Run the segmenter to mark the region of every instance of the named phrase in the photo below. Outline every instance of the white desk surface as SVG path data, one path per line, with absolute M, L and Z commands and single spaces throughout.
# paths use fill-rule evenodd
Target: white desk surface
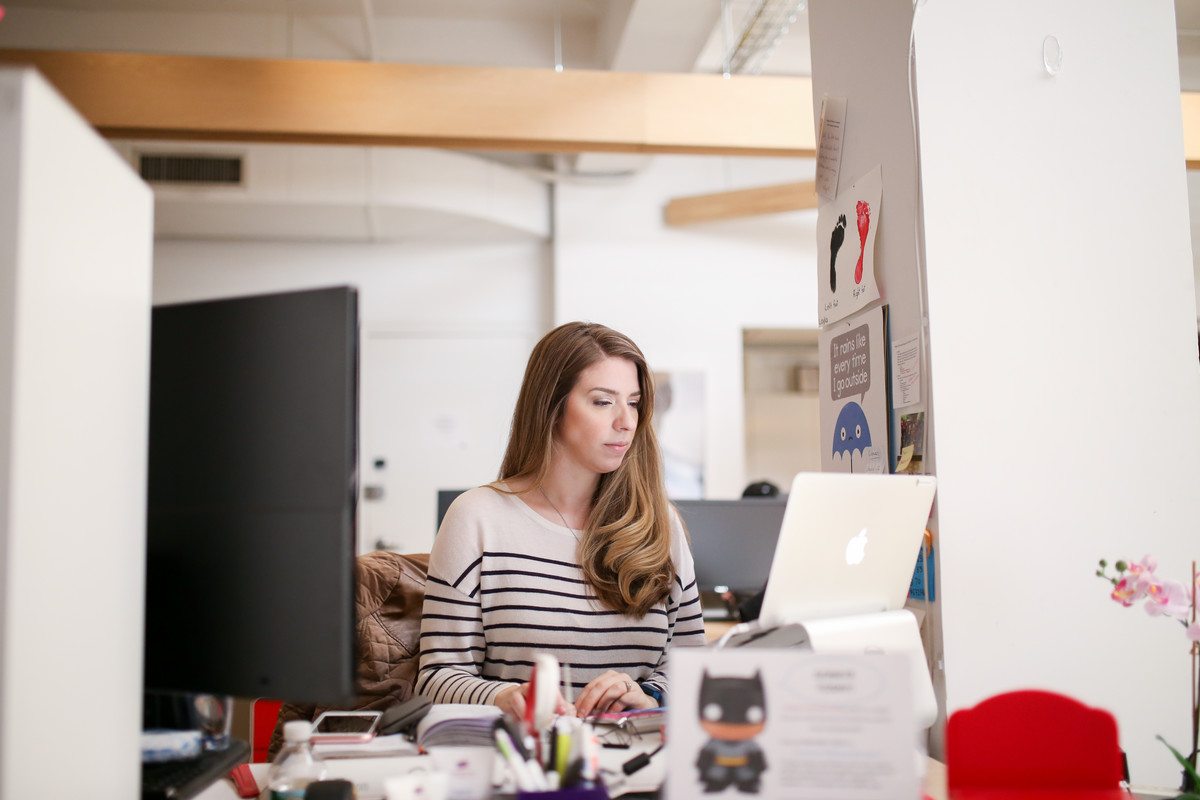
M 360 759 L 334 759 L 326 762 L 329 778 L 343 778 L 355 782 L 361 800 L 377 800 L 383 796 L 379 788 L 383 779 L 419 769 L 431 769 L 431 759 L 427 756 L 401 756 Z M 928 762 L 924 791 L 932 800 L 946 800 L 946 783 L 945 766 L 931 758 Z M 629 791 L 647 791 L 650 786 L 661 785 L 665 770 L 666 758 L 656 757 L 645 769 L 633 776 L 638 782 L 629 787 Z M 197 800 L 238 800 L 231 781 L 222 779 L 197 796 Z M 603 767 L 611 769 L 638 753 L 636 747 L 629 750 L 604 749 Z M 266 788 L 266 777 L 269 764 L 251 764 L 251 769 L 261 790 L 260 798 L 269 798 Z

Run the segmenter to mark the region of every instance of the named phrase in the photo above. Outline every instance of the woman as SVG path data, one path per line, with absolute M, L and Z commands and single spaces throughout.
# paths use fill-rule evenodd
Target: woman
M 570 667 L 576 714 L 665 705 L 667 682 L 664 672 L 668 647 L 704 644 L 703 624 L 692 559 L 677 515 L 668 505 L 663 487 L 659 448 L 651 425 L 654 386 L 642 352 L 627 337 L 602 325 L 574 322 L 552 330 L 535 347 L 527 364 L 498 481 L 460 495 L 447 512 L 431 553 L 422 625 L 420 670 L 416 690 L 435 702 L 492 703 L 516 717 L 524 713 L 524 690 L 536 653 L 547 652 Z

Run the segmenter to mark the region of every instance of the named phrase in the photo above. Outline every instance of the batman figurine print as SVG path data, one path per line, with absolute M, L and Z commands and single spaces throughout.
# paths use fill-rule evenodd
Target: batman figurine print
M 710 738 L 700 751 L 696 764 L 705 793 L 719 792 L 734 784 L 740 793 L 759 794 L 762 774 L 767 770 L 766 758 L 754 738 L 764 730 L 766 722 L 766 701 L 761 672 L 756 672 L 753 677 L 713 677 L 705 670 L 702 679 L 699 697 L 700 724 Z

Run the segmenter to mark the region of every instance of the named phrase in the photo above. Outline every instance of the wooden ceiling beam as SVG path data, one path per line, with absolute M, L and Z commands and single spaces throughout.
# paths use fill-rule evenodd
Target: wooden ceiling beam
M 811 156 L 814 151 L 811 84 L 809 78 L 606 72 L 428 66 L 368 62 L 229 58 L 64 51 L 0 50 L 0 62 L 34 65 L 104 136 L 130 138 L 395 145 L 542 152 L 609 152 Z
M 0 49 L 0 63 L 34 65 L 102 134 L 112 137 L 192 140 L 396 145 L 540 152 L 604 152 L 811 156 L 815 152 L 810 79 L 802 77 L 720 76 L 711 75 L 427 66 L 349 61 L 223 58 L 150 54 Z M 1181 93 L 1186 163 L 1189 169 L 1200 169 L 1200 92 Z
M 1188 169 L 1200 169 L 1200 92 L 1181 92 L 1181 98 L 1185 156 Z
M 814 181 L 779 184 L 710 194 L 672 198 L 664 208 L 664 221 L 669 226 L 678 227 L 701 223 L 777 213 L 814 209 L 818 207 L 818 198 Z

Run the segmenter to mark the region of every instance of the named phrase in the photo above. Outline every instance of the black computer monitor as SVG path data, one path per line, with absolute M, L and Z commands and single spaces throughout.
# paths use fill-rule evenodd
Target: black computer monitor
M 440 528 L 446 514 L 450 506 L 457 497 L 467 491 L 467 489 L 439 489 L 437 493 L 437 521 L 434 535 Z
M 703 593 L 712 593 L 717 586 L 725 586 L 739 595 L 749 595 L 761 590 L 767 581 L 787 501 L 786 495 L 770 498 L 752 498 L 737 500 L 679 500 L 673 501 L 687 527 L 694 560 L 698 588 Z
M 358 343 L 357 293 L 351 288 L 334 288 L 155 307 L 152 317 L 149 444 L 145 652 L 146 690 L 199 692 L 341 705 L 355 697 L 354 568 L 356 550 Z

